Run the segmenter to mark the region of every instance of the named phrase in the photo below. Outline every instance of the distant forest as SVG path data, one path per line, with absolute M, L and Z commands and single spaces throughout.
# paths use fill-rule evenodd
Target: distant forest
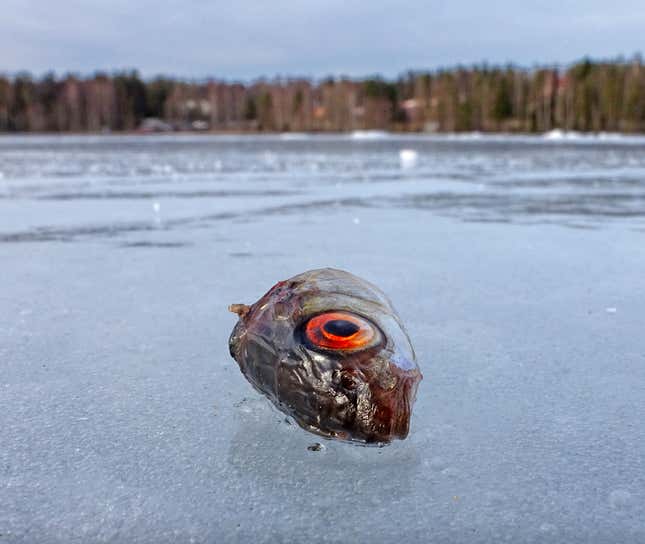
M 341 131 L 380 129 L 396 131 L 456 132 L 461 131 L 545 132 L 551 130 L 645 132 L 645 65 L 638 55 L 632 60 L 602 61 L 583 60 L 565 69 L 474 66 L 426 72 L 410 72 L 393 81 L 377 78 L 356 79 L 330 78 L 314 82 L 309 80 L 280 78 L 244 84 L 219 81 L 185 81 L 163 77 L 143 80 L 137 72 L 99 73 L 89 77 L 47 75 L 38 79 L 26 74 L 0 78 L 0 132 L 76 132 L 197 130 L 226 132 L 265 131 Z

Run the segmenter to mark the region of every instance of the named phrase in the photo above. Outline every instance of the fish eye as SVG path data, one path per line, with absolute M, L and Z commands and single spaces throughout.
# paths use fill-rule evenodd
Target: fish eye
M 381 336 L 378 328 L 366 319 L 353 313 L 340 311 L 334 311 L 320 314 L 311 318 L 305 325 L 305 337 L 312 346 L 323 349 L 345 351 L 354 351 L 366 349 L 380 343 Z

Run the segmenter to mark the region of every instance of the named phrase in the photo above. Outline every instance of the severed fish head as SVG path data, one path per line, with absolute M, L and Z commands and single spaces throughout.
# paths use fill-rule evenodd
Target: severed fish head
M 247 380 L 258 390 L 268 397 L 278 409 L 290 416 L 304 429 L 325 437 L 367 444 L 385 444 L 408 435 L 412 408 L 418 385 L 422 378 L 410 341 L 389 300 L 377 287 L 345 271 L 326 268 L 306 272 L 277 284 L 252 306 L 233 305 L 229 308 L 240 316 L 229 340 L 230 351 Z

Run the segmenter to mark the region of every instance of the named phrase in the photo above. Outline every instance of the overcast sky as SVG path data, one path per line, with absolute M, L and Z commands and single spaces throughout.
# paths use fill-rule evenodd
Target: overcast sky
M 1 0 L 0 5 L 0 71 L 11 73 L 25 69 L 39 75 L 46 71 L 90 73 L 98 69 L 138 68 L 146 77 L 158 74 L 203 78 L 249 79 L 264 75 L 299 75 L 321 77 L 329 74 L 357 76 L 380 73 L 390 77 L 409 69 L 425 69 L 487 61 L 491 63 L 511 62 L 529 67 L 536 63 L 567 63 L 587 55 L 602 58 L 645 52 L 645 0 L 445 0 L 291 0 L 109 0 Z

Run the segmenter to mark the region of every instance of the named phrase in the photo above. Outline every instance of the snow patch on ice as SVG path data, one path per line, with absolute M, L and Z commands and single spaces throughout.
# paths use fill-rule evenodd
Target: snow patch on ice
M 603 142 L 612 143 L 645 143 L 643 136 L 638 136 L 619 133 L 602 132 L 592 133 L 584 133 L 576 131 L 567 131 L 560 129 L 555 129 L 542 134 L 542 139 L 556 142 L 560 141 L 578 143 L 599 143 Z
M 279 135 L 279 139 L 289 141 L 294 141 L 311 139 L 311 135 L 307 133 L 301 132 L 291 132 L 287 133 L 282 133 Z
M 379 130 L 356 130 L 349 134 L 352 139 L 361 140 L 385 139 L 391 136 L 388 132 Z

